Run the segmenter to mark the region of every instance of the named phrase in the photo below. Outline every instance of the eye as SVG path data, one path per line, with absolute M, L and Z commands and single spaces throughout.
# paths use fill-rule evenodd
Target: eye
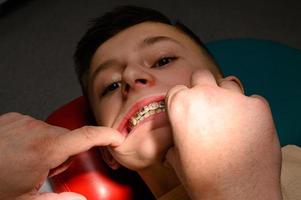
M 121 86 L 121 82 L 120 81 L 118 82 L 114 82 L 105 87 L 101 94 L 103 96 L 104 96 L 109 93 L 112 92 Z
M 156 61 L 153 67 L 161 67 L 168 64 L 177 58 L 172 56 L 170 57 L 163 57 Z

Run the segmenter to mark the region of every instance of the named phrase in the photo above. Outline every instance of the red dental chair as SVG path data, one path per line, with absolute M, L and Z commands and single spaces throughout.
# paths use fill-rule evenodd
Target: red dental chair
M 49 179 L 50 182 L 54 191 L 59 193 L 68 191 L 82 194 L 89 200 L 122 200 L 143 199 L 148 200 L 155 199 L 144 183 L 136 173 L 126 169 L 111 170 L 110 168 L 106 166 L 99 153 L 97 148 L 93 148 L 88 151 L 80 154 L 73 157 L 70 165 L 67 170 Z M 71 130 L 93 123 L 86 105 L 85 99 L 83 97 L 79 97 L 58 109 L 49 116 L 46 121 L 47 123 L 58 126 L 67 128 Z

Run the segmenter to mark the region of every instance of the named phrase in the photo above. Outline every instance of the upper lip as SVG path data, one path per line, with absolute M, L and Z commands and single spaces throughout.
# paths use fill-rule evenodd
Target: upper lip
M 118 121 L 118 126 L 117 130 L 120 132 L 123 132 L 126 128 L 128 124 L 128 122 L 140 109 L 149 104 L 153 102 L 157 102 L 165 99 L 165 95 L 155 95 L 157 96 L 152 96 L 139 100 L 131 106 L 121 119 L 122 119 L 119 123 Z

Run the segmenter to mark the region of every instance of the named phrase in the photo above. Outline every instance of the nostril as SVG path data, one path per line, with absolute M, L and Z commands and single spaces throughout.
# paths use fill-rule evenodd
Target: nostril
M 128 92 L 130 88 L 129 84 L 124 84 L 123 88 L 122 89 L 122 90 L 125 94 L 128 93 Z
M 124 91 L 128 91 L 130 87 L 128 84 L 126 84 L 124 89 L 126 90 Z

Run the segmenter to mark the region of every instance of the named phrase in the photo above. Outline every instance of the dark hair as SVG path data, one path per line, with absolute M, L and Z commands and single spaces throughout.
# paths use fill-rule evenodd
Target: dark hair
M 140 23 L 148 21 L 157 22 L 174 26 L 186 34 L 196 42 L 206 53 L 212 57 L 211 55 L 203 43 L 196 34 L 195 34 L 187 27 L 183 24 L 178 21 L 176 23 L 172 23 L 171 20 L 161 13 L 153 9 L 134 6 L 120 6 L 98 18 L 91 20 L 91 27 L 87 31 L 82 38 L 78 43 L 74 56 L 74 60 L 76 65 L 75 68 L 76 72 L 84 93 L 85 93 L 85 84 L 83 80 L 83 77 L 88 70 L 90 65 L 91 59 L 99 46 L 107 40 L 125 29 Z

